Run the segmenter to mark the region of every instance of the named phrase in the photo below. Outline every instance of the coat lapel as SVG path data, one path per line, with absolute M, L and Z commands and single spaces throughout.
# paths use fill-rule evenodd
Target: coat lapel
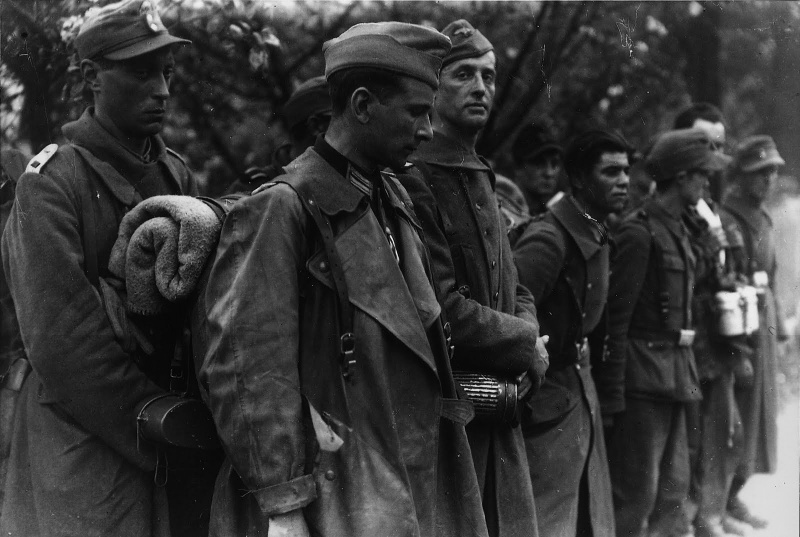
M 426 331 L 438 317 L 441 311 L 422 264 L 423 247 L 413 227 L 412 218 L 398 217 L 399 236 L 395 237 L 401 258 L 399 266 L 372 210 L 367 210 L 355 218 L 354 222 L 336 236 L 335 243 L 343 266 L 350 302 L 384 327 L 436 372 L 435 362 Z M 293 172 L 311 181 L 320 209 L 330 216 L 343 212 L 355 212 L 363 198 L 362 194 L 350 184 L 317 154 L 307 152 L 290 166 L 298 166 Z M 307 266 L 311 275 L 333 289 L 333 281 L 328 271 L 323 270 L 325 255 L 321 249 L 309 259 Z M 408 214 L 400 199 L 392 199 L 392 205 L 404 214 Z

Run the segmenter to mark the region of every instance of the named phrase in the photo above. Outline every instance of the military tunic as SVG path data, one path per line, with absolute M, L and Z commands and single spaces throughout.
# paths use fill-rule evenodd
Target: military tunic
M 546 215 L 528 225 L 514 248 L 515 259 L 520 281 L 534 295 L 543 335 L 549 335 L 550 366 L 543 385 L 526 406 L 522 422 L 541 535 L 571 537 L 578 535 L 611 536 L 615 535 L 610 479 L 599 404 L 584 339 L 599 325 L 605 311 L 609 276 L 609 246 L 593 222 L 584 217 L 571 196 L 566 196 L 556 203 Z
M 605 380 L 612 388 L 606 392 L 615 396 L 607 408 L 624 410 L 615 414 L 608 447 L 618 536 L 643 535 L 649 524 L 650 531 L 671 531 L 679 521 L 688 491 L 690 478 L 686 427 L 686 403 L 700 399 L 699 380 L 691 345 L 680 344 L 680 331 L 692 327 L 691 305 L 694 282 L 695 260 L 687 232 L 678 215 L 672 216 L 654 200 L 648 200 L 642 209 L 629 216 L 620 226 L 616 237 L 618 252 L 612 264 L 609 297 L 609 353 Z
M 455 350 L 453 368 L 505 375 L 516 375 L 532 369 L 538 328 L 533 297 L 518 283 L 517 274 L 502 218 L 493 189 L 493 175 L 490 168 L 472 152 L 438 132 L 432 141 L 421 145 L 412 160 L 422 173 L 402 176 L 401 181 L 408 191 L 422 225 L 426 243 L 430 251 L 439 297 L 452 328 Z M 522 435 L 519 427 L 472 422 L 466 427 L 483 498 L 484 508 L 491 536 L 536 535 L 535 509 Z

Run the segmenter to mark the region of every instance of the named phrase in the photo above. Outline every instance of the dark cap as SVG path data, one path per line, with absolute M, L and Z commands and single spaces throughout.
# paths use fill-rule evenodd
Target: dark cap
M 661 181 L 670 179 L 680 172 L 696 169 L 701 169 L 709 171 L 718 171 L 724 169 L 730 161 L 730 157 L 716 151 L 707 133 L 700 128 L 667 131 L 658 138 L 649 153 L 646 160 L 646 168 L 656 181 Z
M 771 166 L 783 166 L 785 162 L 778 152 L 777 148 L 773 139 L 767 135 L 756 135 L 747 138 L 740 143 L 735 150 L 733 162 L 732 166 L 733 170 L 747 173 L 756 171 Z
M 451 48 L 450 40 L 435 29 L 413 24 L 397 22 L 358 23 L 337 37 L 328 41 L 323 46 L 325 61 L 325 77 L 329 79 L 332 74 L 343 69 L 362 67 L 381 69 L 418 79 L 437 89 L 442 60 Z
M 104 6 L 95 11 L 90 11 L 75 40 L 76 48 L 81 59 L 91 59 L 104 58 L 115 61 L 133 58 L 176 43 L 190 43 L 190 41 L 169 34 L 151 0 L 122 0 L 122 1 Z
M 563 155 L 563 148 L 551 131 L 542 125 L 532 123 L 523 127 L 518 134 L 512 146 L 511 150 L 514 160 L 519 164 L 528 161 L 534 160 L 539 156 L 545 153 L 554 152 Z
M 441 32 L 449 38 L 453 44 L 450 52 L 444 59 L 442 67 L 459 60 L 481 56 L 493 50 L 493 45 L 477 30 L 466 20 L 461 19 L 450 23 Z
M 290 129 L 304 122 L 313 115 L 323 113 L 331 113 L 331 102 L 329 92 L 329 87 L 324 76 L 319 76 L 310 79 L 302 83 L 292 94 L 283 107 L 282 112 Z

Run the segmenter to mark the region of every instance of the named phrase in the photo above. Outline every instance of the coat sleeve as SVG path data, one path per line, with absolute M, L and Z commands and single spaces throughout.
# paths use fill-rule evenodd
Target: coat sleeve
M 566 253 L 566 248 L 555 228 L 551 224 L 544 222 L 538 222 L 530 224 L 516 244 L 514 251 L 514 257 L 521 284 L 529 289 L 535 300 L 536 305 L 541 305 L 552 293 L 563 265 Z
M 285 513 L 304 506 L 316 498 L 313 476 L 305 474 L 305 442 L 299 372 L 300 274 L 307 258 L 307 219 L 298 196 L 287 185 L 277 185 L 255 196 L 241 200 L 227 215 L 206 290 L 207 345 L 200 377 L 208 388 L 209 402 L 224 448 L 234 468 L 265 514 L 270 515 Z
M 650 255 L 650 234 L 639 222 L 625 222 L 620 227 L 615 239 L 617 250 L 612 261 L 609 285 L 608 308 L 608 351 L 604 360 L 596 363 L 593 373 L 603 414 L 610 415 L 623 411 L 625 406 L 624 398 L 627 337 L 630 321 L 644 284 Z
M 44 175 L 29 173 L 22 176 L 17 187 L 16 200 L 2 240 L 3 264 L 17 313 L 21 335 L 30 361 L 44 387 L 43 402 L 52 403 L 63 409 L 82 427 L 101 438 L 130 461 L 146 471 L 155 467 L 154 451 L 146 444 L 137 442 L 136 418 L 145 401 L 164 392 L 148 379 L 116 340 L 100 296 L 84 273 L 81 203 L 75 181 L 74 163 L 64 161 L 70 157 L 57 154 Z
M 531 315 L 535 320 L 535 309 L 526 308 L 520 317 L 497 311 L 474 300 L 467 299 L 457 291 L 455 270 L 446 236 L 438 214 L 437 203 L 430 189 L 418 171 L 402 176 L 401 181 L 411 197 L 415 212 L 422 225 L 424 238 L 430 253 L 432 266 L 439 298 L 451 327 L 459 367 L 489 373 L 518 375 L 530 370 L 533 366 L 536 341 L 538 334 L 538 323 L 532 322 Z

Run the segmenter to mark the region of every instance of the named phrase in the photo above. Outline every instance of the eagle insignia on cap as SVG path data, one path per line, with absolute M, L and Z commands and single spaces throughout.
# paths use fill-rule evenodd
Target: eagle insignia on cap
M 140 15 L 144 15 L 149 28 L 155 33 L 166 31 L 166 29 L 158 13 L 149 0 L 146 0 L 142 2 L 140 10 Z
M 762 148 L 762 149 L 759 150 L 758 158 L 762 160 L 766 159 L 767 155 L 766 154 L 766 150 Z
M 463 27 L 453 32 L 454 35 L 458 35 L 462 34 L 466 37 L 470 37 L 473 33 L 472 29 L 467 27 Z

